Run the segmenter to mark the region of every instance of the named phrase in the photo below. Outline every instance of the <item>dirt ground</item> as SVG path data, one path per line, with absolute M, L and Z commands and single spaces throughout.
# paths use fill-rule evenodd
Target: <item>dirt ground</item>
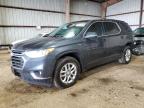
M 0 51 L 0 108 L 144 108 L 144 56 L 137 56 L 139 57 L 134 56 L 131 63 L 127 65 L 118 64 L 117 62 L 112 63 L 101 66 L 91 70 L 88 72 L 84 73 L 81 75 L 81 79 L 78 81 L 76 85 L 67 89 L 59 90 L 58 89 L 41 87 L 29 85 L 22 81 L 18 78 L 13 75 L 10 69 L 10 56 L 8 52 L 6 51 Z

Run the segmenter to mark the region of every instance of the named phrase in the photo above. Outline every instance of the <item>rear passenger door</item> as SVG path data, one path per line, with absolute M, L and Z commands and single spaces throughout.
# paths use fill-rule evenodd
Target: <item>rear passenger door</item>
M 108 58 L 109 56 L 111 59 L 115 59 L 120 55 L 121 49 L 121 38 L 120 34 L 121 30 L 119 26 L 116 22 L 112 22 L 111 21 L 107 22 L 103 22 L 103 29 L 104 27 L 103 38 L 105 47 Z

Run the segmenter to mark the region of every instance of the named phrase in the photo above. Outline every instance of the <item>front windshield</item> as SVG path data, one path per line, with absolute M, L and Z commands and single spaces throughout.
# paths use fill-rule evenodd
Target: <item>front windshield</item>
M 135 37 L 144 37 L 144 28 L 139 28 L 134 31 Z
M 80 32 L 84 27 L 87 23 L 88 22 L 74 22 L 76 23 L 72 23 L 66 24 L 58 28 L 48 35 L 51 36 L 59 37 L 70 38 L 77 36 L 76 35 L 80 33 Z

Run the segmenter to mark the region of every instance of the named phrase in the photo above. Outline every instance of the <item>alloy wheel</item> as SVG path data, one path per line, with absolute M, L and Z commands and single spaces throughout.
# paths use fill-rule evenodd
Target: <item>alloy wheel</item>
M 68 84 L 72 83 L 75 79 L 77 74 L 77 68 L 75 64 L 73 63 L 67 63 L 61 68 L 60 73 L 60 79 L 63 83 Z

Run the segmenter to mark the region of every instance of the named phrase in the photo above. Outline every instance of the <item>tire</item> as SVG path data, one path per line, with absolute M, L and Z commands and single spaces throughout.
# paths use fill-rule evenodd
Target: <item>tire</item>
M 119 63 L 123 64 L 127 64 L 131 61 L 132 55 L 132 54 L 131 50 L 129 46 L 126 46 L 123 51 L 121 56 L 118 60 Z
M 66 88 L 70 87 L 75 84 L 79 76 L 80 72 L 81 71 L 79 62 L 74 58 L 72 57 L 67 57 L 63 58 L 59 60 L 58 61 L 56 65 L 55 73 L 54 78 L 54 86 L 57 88 Z

